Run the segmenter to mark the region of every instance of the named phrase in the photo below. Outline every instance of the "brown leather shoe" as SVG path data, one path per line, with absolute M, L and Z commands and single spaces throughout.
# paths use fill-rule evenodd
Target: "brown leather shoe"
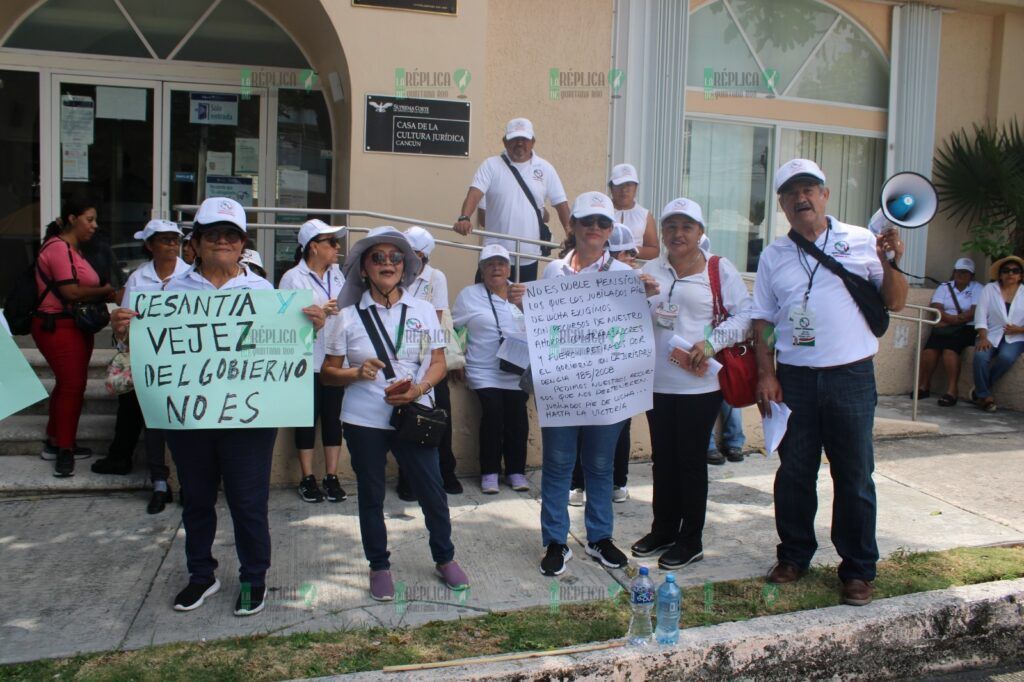
M 794 582 L 798 580 L 806 574 L 806 570 L 800 568 L 791 562 L 783 561 L 778 561 L 767 574 L 766 581 L 773 584 L 785 584 Z
M 860 579 L 850 579 L 843 582 L 841 592 L 843 603 L 855 606 L 863 606 L 868 604 L 872 601 L 874 588 L 871 583 Z

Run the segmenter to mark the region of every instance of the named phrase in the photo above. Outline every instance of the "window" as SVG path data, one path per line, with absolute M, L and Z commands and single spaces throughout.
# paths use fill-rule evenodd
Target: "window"
M 39 151 L 39 74 L 31 72 L 0 70 L 0 144 L 4 151 L 4 161 L 0 166 L 0 307 L 18 275 L 28 267 L 34 256 L 34 250 L 38 245 L 39 227 L 41 223 L 39 187 L 40 164 Z

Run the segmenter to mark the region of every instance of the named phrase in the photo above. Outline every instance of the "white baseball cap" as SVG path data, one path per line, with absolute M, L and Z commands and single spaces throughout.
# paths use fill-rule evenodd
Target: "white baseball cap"
M 240 259 L 241 264 L 254 265 L 264 270 L 264 266 L 262 258 L 259 252 L 253 249 L 246 249 L 242 251 Z
M 572 216 L 578 219 L 593 215 L 598 215 L 606 217 L 611 220 L 614 220 L 614 208 L 611 199 L 602 192 L 591 191 L 580 194 L 575 200 L 573 205 Z
M 403 233 L 415 252 L 420 252 L 425 256 L 429 256 L 435 247 L 435 240 L 432 234 L 427 230 L 422 227 L 414 225 L 409 228 Z
M 954 265 L 954 271 L 959 270 L 969 271 L 973 274 L 976 272 L 974 260 L 965 257 L 957 259 Z
M 488 244 L 481 249 L 478 262 L 481 263 L 492 258 L 501 258 L 510 263 L 511 263 L 511 258 L 507 249 L 499 244 Z
M 237 201 L 224 197 L 211 197 L 202 202 L 195 216 L 194 222 L 196 226 L 207 226 L 219 223 L 227 223 L 233 225 L 243 233 L 247 231 L 247 222 L 244 209 Z
M 674 215 L 684 215 L 705 226 L 700 205 L 696 202 L 687 198 L 680 197 L 673 200 L 666 204 L 661 213 L 660 220 L 663 221 L 667 218 Z
M 149 221 L 142 230 L 134 233 L 134 238 L 140 240 L 146 241 L 158 233 L 175 233 L 182 236 L 182 232 L 177 224 L 171 221 L 159 219 L 155 219 Z
M 637 248 L 632 231 L 622 223 L 614 223 L 613 230 L 608 242 L 608 248 L 610 252 L 614 253 L 626 251 L 635 251 Z
M 774 188 L 776 193 L 779 193 L 782 187 L 792 179 L 802 176 L 815 179 L 822 184 L 826 184 L 826 176 L 817 164 L 813 160 L 797 158 L 789 161 L 778 168 L 774 177 Z
M 633 165 L 626 163 L 613 166 L 609 180 L 610 184 L 617 186 L 628 182 L 639 183 L 637 172 Z
M 312 219 L 303 223 L 298 234 L 298 240 L 299 246 L 304 250 L 310 241 L 321 235 L 328 234 L 335 234 L 346 230 L 345 226 L 331 226 L 318 219 Z
M 534 130 L 531 121 L 525 118 L 514 118 L 509 121 L 506 126 L 504 139 L 509 140 L 515 138 L 535 139 Z

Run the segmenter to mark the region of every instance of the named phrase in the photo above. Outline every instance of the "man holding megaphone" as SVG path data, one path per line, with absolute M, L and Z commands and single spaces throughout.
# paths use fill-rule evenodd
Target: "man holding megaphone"
M 757 349 L 758 373 L 757 404 L 763 416 L 771 415 L 771 403 L 785 403 L 792 411 L 785 436 L 779 447 L 780 464 L 774 486 L 776 525 L 780 540 L 777 549 L 777 562 L 766 578 L 776 585 L 796 581 L 806 572 L 817 548 L 814 525 L 817 507 L 816 480 L 824 447 L 834 484 L 832 540 L 842 560 L 838 570 L 844 603 L 860 606 L 871 602 L 878 555 L 876 539 L 876 499 L 873 479 L 872 427 L 877 396 L 872 359 L 888 323 L 888 310 L 902 310 L 908 293 L 907 279 L 895 268 L 905 249 L 895 228 L 874 236 L 867 228 L 843 224 L 825 212 L 830 193 L 822 170 L 810 159 L 793 159 L 776 170 L 774 182 L 780 206 L 792 228 L 786 237 L 779 238 L 761 254 L 755 285 L 753 317 Z

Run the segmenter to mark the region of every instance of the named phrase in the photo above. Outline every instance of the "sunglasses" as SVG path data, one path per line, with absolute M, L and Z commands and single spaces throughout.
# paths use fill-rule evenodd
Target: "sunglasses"
M 611 229 L 613 223 L 611 219 L 603 216 L 596 216 L 593 215 L 582 218 L 578 218 L 577 222 L 584 227 L 591 227 L 597 224 L 600 229 Z
M 336 237 L 330 236 L 332 237 L 323 237 L 314 239 L 311 241 L 318 243 L 326 243 L 333 247 L 340 247 L 340 240 Z
M 384 252 L 380 251 L 370 253 L 370 259 L 373 264 L 378 265 L 382 265 L 389 264 L 393 266 L 396 266 L 404 261 L 404 254 L 399 251 Z
M 152 240 L 157 243 L 165 245 L 176 245 L 180 243 L 181 239 L 180 235 L 172 234 L 167 235 L 159 235 L 152 237 Z
M 1022 269 L 1018 267 L 1008 267 L 1006 268 L 1001 268 L 999 272 L 1002 274 L 1022 274 Z
M 237 243 L 243 241 L 243 235 L 236 230 L 229 228 L 214 228 L 205 230 L 200 233 L 200 239 L 207 242 L 215 243 L 223 239 L 230 243 Z

